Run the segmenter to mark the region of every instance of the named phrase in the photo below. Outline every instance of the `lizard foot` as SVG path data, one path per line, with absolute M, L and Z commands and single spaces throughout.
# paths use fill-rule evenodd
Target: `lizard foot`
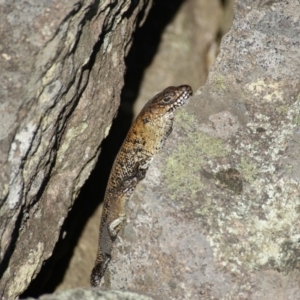
M 116 219 L 109 224 L 108 229 L 109 233 L 112 238 L 114 238 L 118 235 L 117 234 L 125 220 L 126 218 L 124 213 L 123 215 L 121 215 Z

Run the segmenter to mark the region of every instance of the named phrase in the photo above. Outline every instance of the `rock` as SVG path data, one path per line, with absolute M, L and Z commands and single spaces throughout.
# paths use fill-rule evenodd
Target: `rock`
M 196 87 L 204 83 L 208 72 L 207 57 L 207 49 L 216 44 L 222 12 L 219 0 L 208 1 L 189 0 L 179 5 L 179 1 L 172 1 L 158 2 L 152 7 L 144 24 L 135 34 L 134 43 L 126 59 L 127 63 L 127 70 L 126 74 L 127 82 L 124 87 L 123 94 L 131 96 L 136 93 L 132 90 L 133 85 L 127 78 L 142 79 L 139 96 L 134 104 L 135 108 L 140 107 L 157 92 L 170 85 L 181 84 L 185 82 Z M 74 250 L 73 255 L 63 280 L 56 290 L 62 290 L 78 286 L 89 286 L 89 275 L 94 264 L 98 235 L 98 229 L 101 216 L 101 208 L 90 218 L 83 231 Z M 143 76 L 138 76 L 144 67 L 143 60 L 155 47 L 155 42 L 158 38 L 161 41 L 150 66 L 144 71 Z M 111 150 L 112 144 L 109 140 L 114 133 L 112 129 L 106 143 Z M 161 39 L 158 33 L 158 28 L 164 28 Z M 122 101 L 126 102 L 126 95 Z M 161 24 L 167 24 L 166 28 Z M 98 175 L 96 181 L 100 181 Z M 195 63 L 194 58 L 199 62 Z
M 0 234 L 1 238 L 0 261 L 0 294 L 3 299 L 14 298 L 21 294 L 40 270 L 43 263 L 50 257 L 60 234 L 61 227 L 81 188 L 96 163 L 100 150 L 101 142 L 109 132 L 110 126 L 119 104 L 125 69 L 124 58 L 129 48 L 134 30 L 141 20 L 141 16 L 145 16 L 152 1 L 89 1 L 44 1 L 34 4 L 30 2 L 1 3 L 1 43 L 0 78 L 2 85 L 0 92 L 1 127 L 0 132 L 0 199 L 1 213 Z
M 299 245 L 300 241 L 300 162 L 298 154 L 300 150 L 300 132 L 299 128 L 300 98 L 299 74 L 300 60 L 300 10 L 298 1 L 259 1 L 241 0 L 236 3 L 234 24 L 221 43 L 221 51 L 204 87 L 198 90 L 195 97 L 176 116 L 175 127 L 162 152 L 156 156 L 145 178 L 139 185 L 128 205 L 128 222 L 120 239 L 116 242 L 104 285 L 115 289 L 126 288 L 164 299 L 279 299 L 300 299 Z
M 94 289 L 75 289 L 73 290 L 69 290 L 49 295 L 45 295 L 38 298 L 40 300 L 80 300 L 84 299 L 93 300 L 149 300 L 154 299 L 147 296 L 139 295 L 135 293 L 124 291 L 102 291 Z M 23 300 L 34 300 L 34 298 L 27 298 Z

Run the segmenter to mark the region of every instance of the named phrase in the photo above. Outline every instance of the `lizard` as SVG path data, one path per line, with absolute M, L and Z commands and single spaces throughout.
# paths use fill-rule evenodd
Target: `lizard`
M 161 149 L 172 130 L 174 115 L 174 111 L 179 107 L 183 105 L 192 94 L 192 88 L 188 85 L 175 86 L 168 87 L 148 101 L 135 120 L 132 124 L 124 141 L 116 157 L 112 167 L 104 197 L 102 214 L 100 224 L 98 249 L 95 264 L 92 270 L 90 280 L 91 286 L 95 287 L 99 286 L 108 264 L 111 259 L 111 253 L 114 241 L 126 218 L 125 213 L 125 205 L 139 181 L 143 179 L 154 155 Z

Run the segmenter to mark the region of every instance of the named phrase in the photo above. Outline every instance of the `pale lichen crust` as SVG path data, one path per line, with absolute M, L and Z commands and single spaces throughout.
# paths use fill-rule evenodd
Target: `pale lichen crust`
M 195 197 L 198 191 L 204 188 L 203 182 L 201 180 L 201 172 L 203 161 L 208 157 L 214 158 L 214 157 L 226 155 L 227 153 L 222 140 L 211 137 L 205 133 L 198 131 L 194 131 L 195 122 L 196 122 L 195 118 L 187 113 L 183 109 L 176 114 L 176 121 L 181 124 L 184 138 L 179 144 L 178 148 L 166 159 L 166 167 L 163 172 L 166 179 L 167 186 L 170 191 L 170 198 L 174 198 L 186 196 Z
M 271 94 L 274 106 L 263 115 L 261 107 L 271 101 L 269 96 L 260 97 L 260 102 L 250 104 L 253 106 L 247 112 L 250 121 L 242 127 L 231 137 L 226 140 L 217 139 L 200 131 L 196 118 L 185 111 L 179 112 L 176 117 L 176 121 L 179 127 L 178 132 L 178 145 L 166 159 L 166 167 L 163 173 L 168 188 L 169 198 L 181 204 L 177 207 L 184 212 L 193 205 L 192 214 L 203 226 L 203 231 L 209 239 L 219 266 L 229 270 L 239 272 L 244 269 L 251 271 L 262 269 L 273 269 L 283 272 L 288 272 L 299 267 L 300 253 L 300 180 L 295 174 L 297 166 L 289 160 L 287 150 L 299 125 L 300 105 L 300 96 L 286 100 L 280 90 Z M 268 87 L 263 87 L 259 81 L 259 91 Z M 255 83 L 247 88 L 251 92 Z M 191 217 L 191 209 L 187 218 Z

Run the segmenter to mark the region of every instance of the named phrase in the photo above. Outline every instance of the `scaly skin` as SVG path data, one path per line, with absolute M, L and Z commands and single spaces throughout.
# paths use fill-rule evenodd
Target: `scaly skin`
M 95 287 L 100 285 L 101 278 L 103 277 L 108 264 L 111 258 L 112 245 L 121 227 L 125 220 L 125 205 L 135 188 L 138 182 L 144 178 L 150 163 L 153 157 L 162 147 L 166 139 L 172 131 L 174 112 L 177 108 L 183 105 L 192 94 L 192 90 L 190 86 L 186 85 L 175 87 L 169 87 L 164 90 L 152 98 L 144 107 L 132 125 L 118 153 L 113 165 L 110 175 L 104 199 L 102 215 L 100 225 L 100 230 L 99 245 L 95 265 L 91 274 L 91 285 Z

